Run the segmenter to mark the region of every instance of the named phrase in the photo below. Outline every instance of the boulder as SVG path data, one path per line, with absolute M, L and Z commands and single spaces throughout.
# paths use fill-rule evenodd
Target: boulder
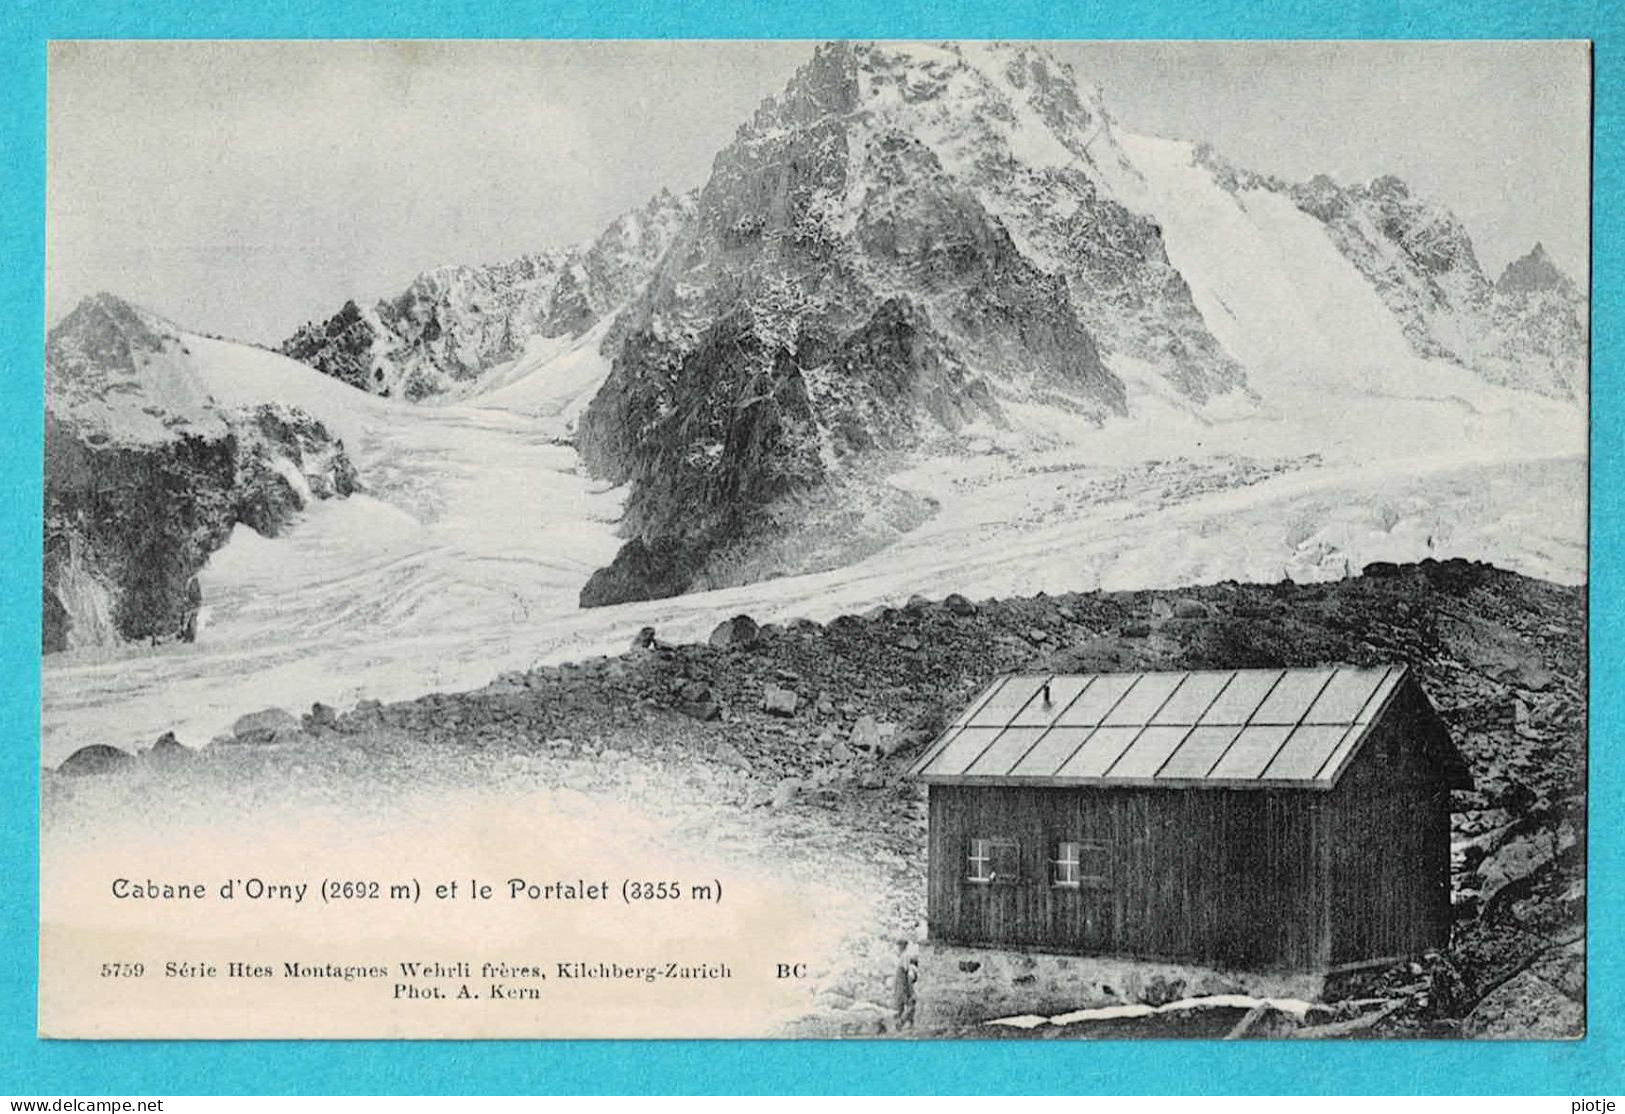
M 956 593 L 948 595 L 942 603 L 950 613 L 960 616 L 970 616 L 975 614 L 977 610 L 976 605 L 963 595 Z
M 897 645 L 902 649 L 908 651 L 917 651 L 921 648 L 922 644 L 919 638 L 912 634 L 905 634 L 897 640 Z
M 853 750 L 863 752 L 878 752 L 880 745 L 880 726 L 872 715 L 865 715 L 858 718 L 849 735 L 848 745 Z
M 1480 893 L 1486 906 L 1510 886 L 1528 879 L 1554 862 L 1559 855 L 1575 845 L 1573 830 L 1560 827 L 1557 831 L 1543 830 L 1509 839 L 1479 863 L 1476 872 L 1480 880 Z
M 924 612 L 930 609 L 932 605 L 929 599 L 919 594 L 915 594 L 910 596 L 904 606 L 905 611 L 917 614 Z
M 1173 617 L 1181 619 L 1199 619 L 1208 617 L 1210 613 L 1208 606 L 1197 599 L 1183 597 L 1175 600 L 1173 607 Z
M 103 744 L 91 744 L 76 751 L 57 767 L 58 773 L 70 776 L 98 775 L 110 772 L 128 763 L 133 758 L 129 753 L 117 748 Z
M 180 743 L 173 732 L 164 732 L 144 754 L 144 758 L 149 762 L 165 767 L 178 762 L 182 762 L 192 757 L 193 751 Z
M 337 714 L 334 708 L 324 703 L 317 702 L 312 704 L 310 712 L 306 718 L 309 726 L 317 728 L 331 728 L 337 723 Z
M 783 688 L 770 682 L 763 689 L 762 708 L 767 714 L 783 717 L 790 717 L 795 714 L 799 701 L 798 695 L 793 689 Z
M 709 645 L 716 649 L 742 649 L 756 644 L 760 638 L 760 629 L 756 622 L 747 615 L 738 615 L 720 624 L 714 629 L 709 638 Z
M 715 702 L 708 700 L 699 702 L 683 702 L 676 705 L 676 710 L 682 714 L 703 722 L 713 721 L 720 718 L 720 709 Z
M 656 640 L 656 629 L 651 626 L 645 626 L 636 633 L 631 641 L 630 648 L 635 651 L 653 648 Z
M 232 733 L 237 739 L 258 741 L 268 739 L 283 733 L 297 733 L 301 727 L 299 723 L 288 711 L 273 707 L 239 717 L 233 725 Z

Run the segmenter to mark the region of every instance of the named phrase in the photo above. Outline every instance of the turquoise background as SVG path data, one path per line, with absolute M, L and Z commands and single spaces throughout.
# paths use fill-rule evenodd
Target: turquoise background
M 1625 797 L 1618 738 L 1625 687 L 1608 666 L 1620 657 L 1621 529 L 1612 492 L 1624 427 L 1617 364 L 1621 349 L 1622 70 L 1625 66 L 1625 5 L 1608 2 L 1296 0 L 1155 0 L 1091 5 L 1002 0 L 956 3 L 880 0 L 793 4 L 716 0 L 704 6 L 576 0 L 555 4 L 360 2 L 247 3 L 156 0 L 139 6 L 102 0 L 11 1 L 0 9 L 0 430 L 0 677 L 0 830 L 0 1094 L 404 1093 L 739 1092 L 1475 1093 L 1620 1094 L 1625 1091 L 1620 925 Z M 1575 1043 L 1348 1043 L 1329 1045 L 1127 1042 L 43 1042 L 36 1039 L 38 719 L 42 398 L 45 42 L 50 38 L 526 37 L 1407 38 L 1590 38 L 1596 41 L 1592 552 L 1592 778 L 1590 1035 Z

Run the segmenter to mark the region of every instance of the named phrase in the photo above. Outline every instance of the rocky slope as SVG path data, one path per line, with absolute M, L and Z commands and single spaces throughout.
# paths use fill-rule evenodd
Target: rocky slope
M 317 420 L 297 409 L 272 403 L 227 411 L 208 395 L 184 338 L 166 322 L 105 293 L 85 301 L 48 334 L 46 352 L 43 651 L 128 640 L 193 639 L 202 600 L 196 574 L 240 522 L 269 537 L 281 532 L 312 500 L 349 495 L 358 481 L 342 444 Z
M 120 812 L 72 774 L 124 770 L 110 788 L 162 810 L 164 793 L 192 802 L 198 792 L 247 792 L 279 775 L 333 793 L 338 782 L 413 778 L 431 760 L 471 776 L 566 787 L 667 812 L 679 801 L 705 803 L 688 825 L 708 845 L 723 830 L 776 871 L 866 897 L 870 915 L 834 951 L 842 960 L 817 973 L 798 1034 L 872 1033 L 885 1015 L 884 959 L 896 938 L 917 932 L 925 904 L 925 793 L 902 776 L 912 756 L 991 676 L 1006 670 L 1118 670 L 1408 661 L 1470 764 L 1476 788 L 1453 797 L 1453 938 L 1447 953 L 1332 987 L 1326 1020 L 1375 997 L 1393 1003 L 1366 1033 L 1401 1036 L 1574 1036 L 1584 1028 L 1586 593 L 1461 560 L 1409 566 L 1371 565 L 1362 576 L 1314 585 L 1227 583 L 1178 591 L 1070 594 L 975 602 L 957 596 L 818 623 L 759 626 L 744 616 L 722 623 L 707 644 L 670 646 L 645 629 L 626 655 L 506 675 L 484 689 L 385 705 L 369 701 L 342 715 L 320 705 L 300 720 L 281 712 L 244 718 L 235 732 L 198 751 L 175 748 L 173 737 L 138 757 L 100 745 L 45 779 L 46 831 L 81 807 L 102 816 Z M 1038 1036 L 1199 1035 L 1154 1018 L 1141 1025 L 1076 1026 Z
M 641 286 L 692 212 L 693 197 L 662 191 L 642 209 L 620 216 L 593 242 L 530 254 L 502 263 L 478 266 L 448 265 L 421 274 L 400 294 L 364 309 L 351 300 L 327 321 L 307 324 L 281 345 L 281 352 L 357 387 L 378 394 L 419 400 L 468 388 L 492 368 L 518 359 L 533 338 L 580 337 L 603 316 L 619 308 Z

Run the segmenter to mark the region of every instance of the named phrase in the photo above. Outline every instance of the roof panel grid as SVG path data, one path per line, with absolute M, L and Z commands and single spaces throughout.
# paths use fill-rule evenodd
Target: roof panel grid
M 1180 746 L 1156 773 L 1157 778 L 1198 779 L 1205 778 L 1242 729 L 1236 725 L 1217 725 L 1213 726 L 1198 726 L 1192 729 Z
M 1098 674 L 1094 683 L 1058 717 L 1057 724 L 1069 726 L 1096 726 L 1132 688 L 1141 677 L 1138 673 Z
M 1356 718 L 1365 707 L 1389 671 L 1382 668 L 1370 669 L 1344 668 L 1337 671 L 1310 707 L 1303 721 L 1310 724 L 1347 724 L 1355 722 Z
M 1209 777 L 1224 779 L 1256 779 L 1273 758 L 1292 730 L 1289 725 L 1256 725 L 1244 728 L 1223 755 L 1210 773 Z
M 1061 785 L 1206 785 L 1243 788 L 1254 785 L 1332 788 L 1406 675 L 1406 668 L 1333 666 L 1306 669 L 1218 670 L 1078 675 L 1020 674 L 991 683 L 978 697 L 963 726 L 950 727 L 918 761 L 915 771 L 929 781 L 1011 783 L 1039 780 Z
M 1186 673 L 1147 673 L 1141 675 L 1140 680 L 1104 718 L 1101 723 L 1110 726 L 1144 726 L 1158 712 L 1185 680 Z
M 1098 727 L 1077 751 L 1059 768 L 1058 777 L 1102 777 L 1140 732 L 1143 728 L 1132 726 Z
M 1046 675 L 1018 675 L 1009 677 L 972 715 L 967 721 L 967 726 L 1005 728 L 1014 717 L 1039 691 L 1050 678 Z
M 1288 671 L 1261 704 L 1250 719 L 1251 724 L 1276 724 L 1295 725 L 1303 720 L 1310 706 L 1321 693 L 1333 675 L 1330 669 Z
M 1261 775 L 1264 780 L 1303 780 L 1315 778 L 1325 761 L 1347 734 L 1361 730 L 1356 726 L 1306 724 L 1295 729 Z
M 1345 761 L 1366 733 L 1367 725 L 1358 724 L 1348 730 L 1325 760 L 1315 775 L 1316 780 L 1329 783 L 1333 780 Z
M 1001 729 L 974 727 L 961 728 L 930 760 L 922 772 L 929 775 L 948 776 L 960 776 L 994 740 L 1001 733 Z
M 1220 693 L 1228 686 L 1235 675 L 1234 670 L 1193 672 L 1188 674 L 1184 681 L 1150 721 L 1153 725 L 1192 725 L 1198 722 Z
M 1386 703 L 1404 672 L 1403 667 L 1390 668 L 1354 721 L 1362 725 L 1369 724 Z
M 1008 683 L 1009 677 L 999 677 L 981 690 L 949 725 L 949 730 L 962 727 L 969 723 L 985 704 L 1003 688 Z
M 1086 689 L 1094 678 L 1087 676 L 1057 676 L 1047 684 L 1047 694 L 1043 685 L 1010 722 L 1015 726 L 1048 726 Z
M 1215 724 L 1240 725 L 1247 723 L 1260 704 L 1283 676 L 1284 670 L 1238 670 L 1233 679 L 1198 721 L 1205 725 Z
M 1015 765 L 1039 739 L 1046 732 L 1044 727 L 1011 727 L 1000 733 L 979 757 L 964 771 L 971 776 L 1002 776 L 1008 774 Z
M 1012 774 L 1025 777 L 1050 777 L 1055 775 L 1061 766 L 1087 739 L 1094 728 L 1057 726 L 1045 733 L 1040 740 L 1012 769 Z
M 1193 727 L 1177 726 L 1147 726 L 1104 775 L 1116 779 L 1153 777 L 1166 761 L 1178 749 Z

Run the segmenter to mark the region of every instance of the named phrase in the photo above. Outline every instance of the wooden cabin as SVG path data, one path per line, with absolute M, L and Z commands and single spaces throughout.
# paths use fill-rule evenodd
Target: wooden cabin
M 914 765 L 913 772 L 929 785 L 929 935 L 944 943 L 1169 960 L 1260 971 L 1316 971 L 1420 953 L 1446 943 L 1450 922 L 1450 790 L 1472 786 L 1467 767 L 1411 672 L 1406 667 L 1332 668 L 1004 676 L 989 684 Z

